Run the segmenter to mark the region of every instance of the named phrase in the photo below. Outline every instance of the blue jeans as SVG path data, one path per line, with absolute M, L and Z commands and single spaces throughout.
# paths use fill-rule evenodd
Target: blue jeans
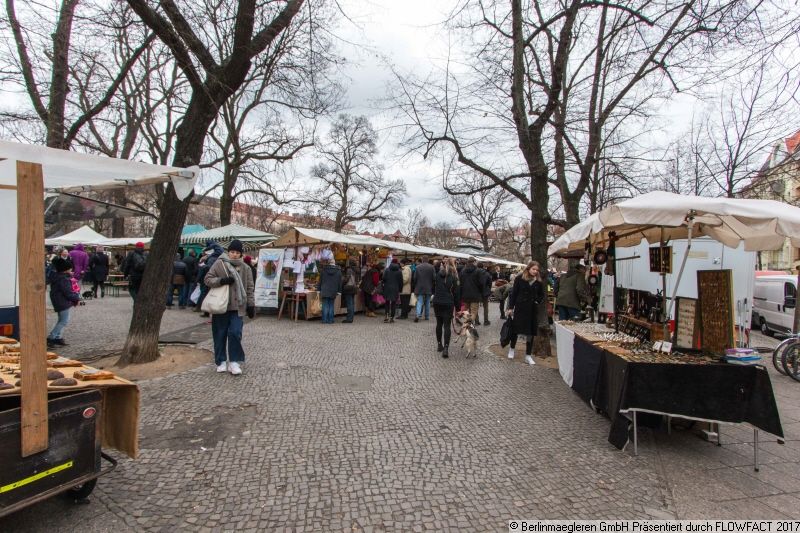
M 322 298 L 322 324 L 334 324 L 334 304 L 335 298 Z
M 212 333 L 214 344 L 215 365 L 219 365 L 228 360 L 227 354 L 231 362 L 244 362 L 245 355 L 241 344 L 243 325 L 243 321 L 236 311 L 229 311 L 225 314 L 212 314 Z
M 62 337 L 64 328 L 66 327 L 69 321 L 71 310 L 71 308 L 69 308 L 58 312 L 58 320 L 48 336 L 48 338 L 53 339 L 61 339 Z
M 419 319 L 422 315 L 424 304 L 424 318 L 429 320 L 430 308 L 430 295 L 417 295 L 416 311 L 416 315 Z
M 560 305 L 556 306 L 558 311 L 559 320 L 572 320 L 580 315 L 580 310 L 573 308 Z
M 173 294 L 177 287 L 177 291 L 178 289 L 179 306 L 184 307 L 187 305 L 188 293 L 188 285 L 185 284 L 181 285 L 176 285 L 172 284 L 170 288 L 167 298 L 167 305 L 172 307 L 173 303 Z
M 355 294 L 343 294 L 342 297 L 346 306 L 347 310 L 347 314 L 346 319 L 348 321 L 353 321 L 354 317 L 355 307 Z

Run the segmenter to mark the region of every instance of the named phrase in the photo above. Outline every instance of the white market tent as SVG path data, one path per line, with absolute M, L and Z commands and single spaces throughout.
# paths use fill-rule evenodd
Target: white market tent
M 72 246 L 78 244 L 93 246 L 101 245 L 105 247 L 121 247 L 132 246 L 139 242 L 147 244 L 153 239 L 149 237 L 108 238 L 90 228 L 89 226 L 82 226 L 82 227 L 70 233 L 55 238 L 45 239 L 45 244 L 51 246 Z
M 270 247 L 276 248 L 303 245 L 334 243 L 357 246 L 371 246 L 384 248 L 420 255 L 440 256 L 467 259 L 471 257 L 467 254 L 451 251 L 380 239 L 371 236 L 344 234 L 338 233 L 330 230 L 296 227 L 271 243 Z
M 267 243 L 275 240 L 276 236 L 272 234 L 237 224 L 232 224 L 224 226 L 188 234 L 181 236 L 181 244 L 204 244 L 210 240 L 224 246 L 234 239 L 240 240 L 244 243 L 252 243 L 259 245 Z
M 655 191 L 621 202 L 589 217 L 566 232 L 549 247 L 549 256 L 583 249 L 587 240 L 593 244 L 609 243 L 609 233 L 616 232 L 618 238 L 617 245 L 623 247 L 635 246 L 644 239 L 651 243 L 660 243 L 662 226 L 666 240 L 683 239 L 690 236 L 690 228 L 693 236 L 706 235 L 734 249 L 742 242 L 746 251 L 772 250 L 782 248 L 786 238 L 791 239 L 793 247 L 800 247 L 800 208 L 776 201 L 747 199 L 711 198 L 676 194 L 660 191 Z
M 786 238 L 790 239 L 793 246 L 800 247 L 800 208 L 776 201 L 750 199 L 710 198 L 656 191 L 627 200 L 598 212 L 572 228 L 555 241 L 548 249 L 549 256 L 583 249 L 587 241 L 594 245 L 607 245 L 614 233 L 617 246 L 626 247 L 634 246 L 645 240 L 650 243 L 683 239 L 688 241 L 677 278 L 681 278 L 690 252 L 693 237 L 707 236 L 731 248 L 737 248 L 741 243 L 746 251 L 776 250 L 783 247 Z M 670 317 L 678 288 L 677 281 L 670 299 L 670 307 L 665 316 Z
M 27 456 L 48 449 L 48 420 L 46 374 L 44 258 L 44 193 L 122 188 L 126 186 L 172 182 L 179 198 L 184 198 L 192 192 L 198 172 L 196 168 L 188 169 L 156 165 L 84 154 L 51 148 L 0 141 L 0 212 L 5 213 L 4 228 L 17 243 L 0 268 L 0 315 L 15 322 L 19 312 L 19 336 L 21 343 L 21 365 L 23 386 L 21 392 L 21 418 L 24 422 L 21 428 L 22 455 Z
M 79 243 L 84 244 L 95 244 L 105 240 L 107 240 L 107 238 L 86 225 L 84 225 L 76 230 L 61 236 L 49 239 L 45 239 L 45 244 L 52 246 L 71 246 Z

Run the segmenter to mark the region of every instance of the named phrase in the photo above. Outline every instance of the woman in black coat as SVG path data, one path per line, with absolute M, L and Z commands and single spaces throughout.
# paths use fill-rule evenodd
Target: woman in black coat
M 458 273 L 455 266 L 454 260 L 450 259 L 447 263 L 442 265 L 434 278 L 434 294 L 433 305 L 436 322 L 437 351 L 441 352 L 443 358 L 447 358 L 451 336 L 451 323 L 453 318 L 455 306 L 461 299 Z
M 399 296 L 403 286 L 402 272 L 399 263 L 397 259 L 393 259 L 389 268 L 384 271 L 383 278 L 383 296 L 385 300 L 385 306 L 386 314 L 384 322 L 393 322 Z
M 92 290 L 94 298 L 97 298 L 98 286 L 100 289 L 101 297 L 104 297 L 104 285 L 109 272 L 109 257 L 105 254 L 102 246 L 97 246 L 89 261 L 89 269 L 93 283 Z
M 508 354 L 509 359 L 514 359 L 517 335 L 526 335 L 526 351 L 525 362 L 531 365 L 535 364 L 532 354 L 533 337 L 537 335 L 538 324 L 537 307 L 545 298 L 544 286 L 537 261 L 531 261 L 523 272 L 516 277 L 508 301 L 508 307 L 506 314 L 513 319 L 513 333 Z

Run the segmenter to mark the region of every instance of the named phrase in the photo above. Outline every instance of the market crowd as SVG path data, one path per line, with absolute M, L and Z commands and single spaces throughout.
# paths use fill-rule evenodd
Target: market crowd
M 334 324 L 335 298 L 340 294 L 347 313 L 342 323 L 354 323 L 357 297 L 362 300 L 366 317 L 376 317 L 378 308 L 382 308 L 383 322 L 388 324 L 412 318 L 416 323 L 434 318 L 436 349 L 444 358 L 448 358 L 453 329 L 489 324 L 490 299 L 497 302 L 509 343 L 508 358 L 515 358 L 518 337 L 525 337 L 525 361 L 533 366 L 533 341 L 539 326 L 538 308 L 551 292 L 555 294 L 555 306 L 559 319 L 575 319 L 591 298 L 584 268 L 579 264 L 563 275 L 542 271 L 535 260 L 513 272 L 496 267 L 491 270 L 473 258 L 468 261 L 396 258 L 361 266 L 353 259 L 339 267 L 330 250 L 323 250 L 318 286 L 323 324 Z M 179 249 L 174 258 L 171 281 L 165 299 L 167 308 L 190 309 L 210 318 L 217 371 L 241 374 L 245 355 L 241 344 L 244 316 L 255 317 L 254 289 L 256 277 L 256 262 L 244 253 L 242 242 L 234 239 L 226 249 L 210 240 L 200 251 Z M 46 272 L 52 304 L 59 319 L 47 338 L 48 346 L 65 345 L 64 332 L 69 322 L 71 310 L 88 298 L 103 298 L 110 273 L 136 300 L 147 265 L 148 255 L 140 241 L 125 255 L 108 253 L 99 245 L 89 253 L 81 243 L 73 247 L 48 250 Z M 81 282 L 90 288 L 82 293 Z

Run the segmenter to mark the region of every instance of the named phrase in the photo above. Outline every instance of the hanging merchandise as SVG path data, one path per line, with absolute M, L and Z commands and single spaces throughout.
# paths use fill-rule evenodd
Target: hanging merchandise
M 598 265 L 602 265 L 606 263 L 608 259 L 608 253 L 603 249 L 597 249 L 594 254 L 594 263 Z

